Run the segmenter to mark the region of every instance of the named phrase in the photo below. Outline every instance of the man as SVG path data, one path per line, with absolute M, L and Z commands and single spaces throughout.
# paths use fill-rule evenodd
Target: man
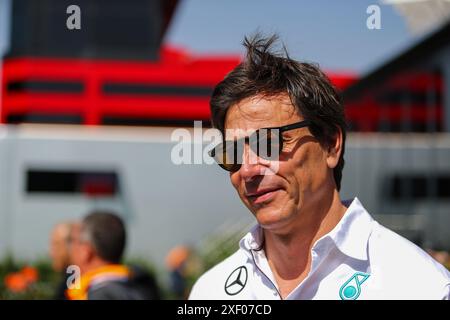
M 52 262 L 52 266 L 53 270 L 62 274 L 62 279 L 55 292 L 54 299 L 58 300 L 62 300 L 66 299 L 64 292 L 67 288 L 66 284 L 68 276 L 66 272 L 66 268 L 70 265 L 70 239 L 71 229 L 74 223 L 70 222 L 61 222 L 54 226 L 51 233 L 50 240 L 50 255 Z
M 190 248 L 184 245 L 178 245 L 169 251 L 166 257 L 166 265 L 168 269 L 169 273 L 169 285 L 170 291 L 174 299 L 184 300 L 188 297 L 189 291 L 187 285 L 187 281 L 188 273 L 186 269 L 189 259 L 191 256 L 191 252 Z
M 417 246 L 375 222 L 357 199 L 341 202 L 339 194 L 344 158 L 346 126 L 343 106 L 337 93 L 326 76 L 316 66 L 271 53 L 271 47 L 276 38 L 265 39 L 256 37 L 244 42 L 247 52 L 246 59 L 232 71 L 215 88 L 210 102 L 213 126 L 221 131 L 225 141 L 210 152 L 222 168 L 229 171 L 231 182 L 243 202 L 256 218 L 258 224 L 240 242 L 238 251 L 203 275 L 196 283 L 189 299 L 449 299 L 450 274 Z
M 74 226 L 72 234 L 71 257 L 72 263 L 80 268 L 81 276 L 78 289 L 74 281 L 73 286 L 66 291 L 68 298 L 72 300 L 126 300 L 159 299 L 159 293 L 154 279 L 140 268 L 135 267 L 131 268 L 121 264 L 126 242 L 126 233 L 124 224 L 118 216 L 109 212 L 94 212 L 85 217 L 82 222 Z

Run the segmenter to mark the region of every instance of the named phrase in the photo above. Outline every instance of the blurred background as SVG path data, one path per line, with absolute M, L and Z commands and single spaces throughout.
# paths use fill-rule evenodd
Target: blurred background
M 175 165 L 171 160 L 173 129 L 181 127 L 193 132 L 194 120 L 202 120 L 204 130 L 210 125 L 208 100 L 213 87 L 242 59 L 242 38 L 258 31 L 269 34 L 277 31 L 293 58 L 318 63 L 343 95 L 350 130 L 347 143 L 341 197 L 345 199 L 357 196 L 379 222 L 396 231 L 430 252 L 442 263 L 449 265 L 450 225 L 450 0 L 398 0 L 282 1 L 132 0 L 0 0 L 0 242 L 0 298 L 50 298 L 56 279 L 49 258 L 49 237 L 53 226 L 62 221 L 79 219 L 93 210 L 114 210 L 125 220 L 128 229 L 127 260 L 140 262 L 155 274 L 167 298 L 174 297 L 170 282 L 172 269 L 185 265 L 186 291 L 199 274 L 237 249 L 238 240 L 254 222 L 232 188 L 226 172 L 213 165 Z M 68 30 L 66 8 L 75 3 L 81 10 L 81 30 Z M 369 27 L 376 11 L 368 10 L 372 4 L 378 8 L 379 28 Z

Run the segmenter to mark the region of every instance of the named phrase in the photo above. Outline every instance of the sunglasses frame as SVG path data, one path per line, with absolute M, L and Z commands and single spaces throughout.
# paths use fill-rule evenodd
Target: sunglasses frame
M 242 140 L 246 143 L 249 143 L 250 136 L 255 135 L 259 136 L 259 130 L 278 130 L 280 139 L 279 143 L 280 147 L 279 146 L 278 154 L 280 154 L 283 148 L 283 144 L 284 140 L 281 133 L 288 131 L 305 127 L 309 126 L 311 124 L 309 120 L 304 120 L 299 122 L 278 127 L 267 127 L 258 129 L 250 135 L 236 140 L 230 140 L 229 140 L 228 144 L 232 141 L 236 146 L 238 141 Z M 209 151 L 208 153 L 216 162 L 220 167 L 227 171 L 231 172 L 235 172 L 239 170 L 242 164 L 240 163 L 235 163 L 230 166 L 227 166 L 222 163 L 218 162 L 215 157 L 216 148 L 225 144 L 226 139 L 223 139 L 223 142 L 219 144 Z M 259 156 L 259 152 L 257 152 L 258 157 Z M 259 143 L 259 137 L 258 140 Z

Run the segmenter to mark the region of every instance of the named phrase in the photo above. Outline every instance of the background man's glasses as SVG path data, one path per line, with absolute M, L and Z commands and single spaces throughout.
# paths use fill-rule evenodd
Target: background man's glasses
M 235 172 L 239 170 L 241 166 L 244 148 L 244 144 L 248 144 L 250 148 L 257 156 L 267 160 L 277 160 L 283 148 L 283 140 L 282 133 L 286 131 L 307 127 L 310 123 L 306 120 L 299 122 L 279 127 L 262 128 L 255 131 L 249 136 L 235 140 L 225 140 L 210 151 L 209 155 L 224 169 L 231 172 Z

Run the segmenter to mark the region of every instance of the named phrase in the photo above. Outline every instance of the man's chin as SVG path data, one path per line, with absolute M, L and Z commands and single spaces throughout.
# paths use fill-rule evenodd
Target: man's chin
M 254 214 L 259 225 L 265 229 L 275 229 L 285 224 L 288 217 L 282 214 L 282 210 L 280 208 L 273 206 L 265 206 L 267 207 L 257 209 Z

